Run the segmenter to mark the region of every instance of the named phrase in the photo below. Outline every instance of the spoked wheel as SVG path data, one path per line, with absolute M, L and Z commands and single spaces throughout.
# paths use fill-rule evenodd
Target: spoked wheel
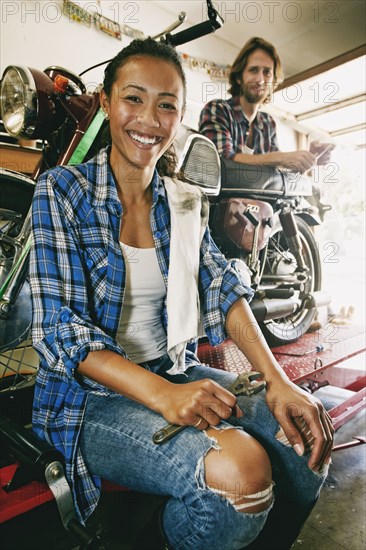
M 36 352 L 32 349 L 30 337 L 31 315 L 31 305 L 29 283 L 25 280 L 18 297 L 9 314 L 0 316 L 0 402 L 1 414 L 26 424 L 31 422 L 31 405 L 33 397 L 33 390 L 38 361 Z M 17 240 L 30 207 L 35 185 L 32 180 L 14 172 L 1 169 L 0 175 L 0 303 L 6 289 L 6 282 L 15 265 L 16 259 L 21 253 L 21 245 Z
M 284 345 L 295 341 L 307 332 L 315 316 L 316 309 L 307 307 L 304 297 L 312 292 L 320 290 L 321 286 L 321 264 L 317 244 L 309 227 L 301 218 L 296 217 L 305 265 L 309 268 L 304 281 L 295 288 L 295 296 L 298 301 L 299 306 L 294 313 L 286 317 L 273 320 L 265 321 L 261 326 L 264 335 L 268 343 L 272 346 Z M 264 281 L 274 275 L 278 281 L 279 276 L 290 277 L 294 274 L 297 267 L 296 260 L 290 251 L 285 238 L 281 224 L 278 222 L 272 229 L 269 239 L 267 251 L 262 274 L 262 280 Z
M 37 354 L 31 346 L 30 329 L 24 335 L 24 340 L 17 347 L 4 351 L 0 351 L 0 410 L 1 416 L 5 416 L 23 425 L 31 424 L 31 414 L 35 379 L 37 370 L 38 360 Z

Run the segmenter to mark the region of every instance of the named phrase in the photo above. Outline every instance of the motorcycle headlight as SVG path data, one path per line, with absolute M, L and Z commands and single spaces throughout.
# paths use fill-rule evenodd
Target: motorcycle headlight
M 1 115 L 5 129 L 12 137 L 21 137 L 26 139 L 46 137 L 55 114 L 55 105 L 51 96 L 54 90 L 52 80 L 42 72 L 22 66 L 10 66 L 5 69 L 1 83 L 0 100 Z

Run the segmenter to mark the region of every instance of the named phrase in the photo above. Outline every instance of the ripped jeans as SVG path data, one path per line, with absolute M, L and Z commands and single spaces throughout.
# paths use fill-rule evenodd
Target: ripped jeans
M 260 512 L 248 513 L 236 510 L 229 501 L 205 485 L 204 458 L 209 450 L 217 448 L 215 440 L 204 432 L 189 426 L 163 445 L 155 445 L 152 440 L 152 435 L 167 424 L 161 415 L 119 394 L 108 397 L 89 394 L 80 441 L 81 449 L 88 468 L 91 473 L 139 492 L 170 496 L 163 513 L 163 528 L 170 547 L 176 550 L 236 550 L 250 545 L 273 516 L 268 548 L 290 548 L 291 544 L 316 501 L 325 476 L 312 472 L 307 466 L 307 457 L 298 457 L 291 446 L 276 438 L 279 426 L 267 407 L 262 393 L 252 397 L 238 397 L 238 403 L 245 415 L 241 418 L 232 418 L 219 424 L 218 429 L 233 426 L 242 428 L 260 442 L 270 458 L 274 484 L 274 505 Z M 222 371 L 201 365 L 189 368 L 184 375 L 170 376 L 165 373 L 172 365 L 167 355 L 142 366 L 176 383 L 192 382 L 204 378 L 210 378 L 227 388 L 237 376 L 233 373 Z M 283 529 L 288 529 L 289 523 L 293 531 L 282 544 L 280 540 Z M 267 548 L 265 544 L 257 548 Z M 279 538 L 276 543 L 276 530 Z

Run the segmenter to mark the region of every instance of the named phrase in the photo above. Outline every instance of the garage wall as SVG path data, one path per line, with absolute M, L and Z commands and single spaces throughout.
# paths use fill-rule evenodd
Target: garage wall
M 58 65 L 63 66 L 78 74 L 88 67 L 102 61 L 109 59 L 133 39 L 123 34 L 121 41 L 98 30 L 93 23 L 89 28 L 82 24 L 73 21 L 62 13 L 62 1 L 5 1 L 1 1 L 1 73 L 8 64 L 20 64 L 42 69 L 50 65 Z M 146 35 L 157 34 L 174 21 L 174 16 L 146 1 L 134 2 L 112 2 L 103 0 L 100 7 L 96 1 L 77 2 L 90 12 L 97 12 L 124 25 L 140 30 Z M 185 122 L 195 127 L 198 114 L 207 96 L 206 89 L 210 91 L 209 99 L 223 95 L 224 83 L 209 87 L 210 79 L 206 72 L 186 68 L 189 94 L 188 108 Z M 237 52 L 226 43 L 213 36 L 208 36 L 178 48 L 178 51 L 211 60 L 220 63 L 223 47 L 233 50 L 228 54 L 233 58 Z M 90 92 L 102 81 L 104 66 L 88 73 L 83 77 Z M 195 24 L 201 21 L 191 21 Z M 205 14 L 203 10 L 202 19 Z
M 111 58 L 133 39 L 123 34 L 121 41 L 98 30 L 92 22 L 90 27 L 73 21 L 63 13 L 63 0 L 47 1 L 4 0 L 0 3 L 1 13 L 1 42 L 0 57 L 1 73 L 8 64 L 17 64 L 30 66 L 41 70 L 50 65 L 62 66 L 78 74 L 90 66 Z M 91 13 L 96 12 L 123 25 L 139 30 L 145 35 L 153 35 L 159 33 L 175 20 L 170 13 L 148 1 L 112 1 L 102 0 L 100 4 L 96 1 L 81 1 L 75 2 Z M 226 97 L 227 82 L 213 82 L 205 70 L 196 70 L 186 67 L 188 88 L 187 109 L 184 122 L 192 127 L 197 128 L 198 117 L 203 104 L 216 97 Z M 236 49 L 216 34 L 207 36 L 177 48 L 181 52 L 190 56 L 212 61 L 219 65 L 224 63 L 224 59 L 234 59 L 241 44 Z M 279 123 L 279 138 L 283 150 L 290 150 L 296 147 L 295 133 Z M 104 66 L 87 73 L 83 78 L 88 88 L 91 92 L 102 81 Z M 202 11 L 200 21 L 189 19 L 189 12 L 187 8 L 187 21 L 182 25 L 181 30 L 206 19 L 206 5 L 202 0 Z M 182 10 L 186 9 L 183 1 Z

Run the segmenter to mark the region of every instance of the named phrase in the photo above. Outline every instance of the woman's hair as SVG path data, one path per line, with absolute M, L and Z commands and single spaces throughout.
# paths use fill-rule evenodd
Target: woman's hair
M 182 81 L 184 102 L 183 109 L 185 108 L 186 96 L 186 79 L 179 56 L 176 51 L 172 46 L 156 41 L 149 37 L 145 39 L 138 39 L 134 40 L 126 47 L 119 52 L 108 64 L 104 72 L 103 88 L 107 96 L 111 97 L 112 88 L 117 78 L 117 71 L 122 68 L 131 57 L 140 56 L 148 56 L 163 60 L 172 63 L 176 69 Z M 175 176 L 177 161 L 173 145 L 172 144 L 157 162 L 157 170 L 161 176 Z
M 229 81 L 230 87 L 228 91 L 232 96 L 236 96 L 240 94 L 240 84 L 237 79 L 241 80 L 242 73 L 247 64 L 249 56 L 258 49 L 262 49 L 272 58 L 274 65 L 274 77 L 272 90 L 274 91 L 283 79 L 283 76 L 281 63 L 275 47 L 264 39 L 257 37 L 253 37 L 246 42 L 234 61 L 229 73 Z M 264 102 L 270 102 L 270 97 L 269 95 Z

